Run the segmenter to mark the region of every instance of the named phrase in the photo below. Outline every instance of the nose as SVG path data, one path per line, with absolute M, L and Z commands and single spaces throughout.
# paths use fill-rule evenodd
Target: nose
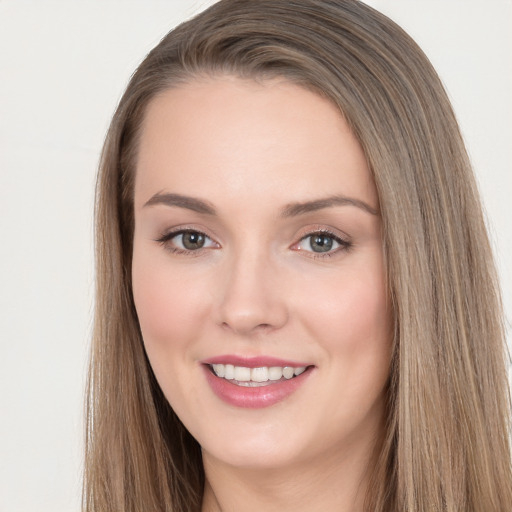
M 289 314 L 287 304 L 286 290 L 283 286 L 282 274 L 277 266 L 271 262 L 269 257 L 255 251 L 245 251 L 244 254 L 239 254 L 226 261 L 224 269 L 220 277 L 221 284 L 218 290 L 217 313 L 217 322 L 223 327 L 238 335 L 250 335 L 260 332 L 276 330 L 284 326 L 288 319 Z

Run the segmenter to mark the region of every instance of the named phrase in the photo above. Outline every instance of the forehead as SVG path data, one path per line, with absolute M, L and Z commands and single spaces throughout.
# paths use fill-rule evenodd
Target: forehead
M 297 85 L 281 80 L 259 82 L 231 77 L 201 80 L 164 91 L 149 104 L 142 127 L 136 168 L 135 201 L 140 204 L 157 192 L 164 190 L 176 193 L 190 194 L 214 200 L 217 194 L 222 199 L 250 199 L 260 194 L 283 202 L 308 200 L 315 196 L 324 196 L 339 193 L 355 195 L 376 207 L 377 201 L 375 187 L 361 147 L 338 110 L 331 102 Z

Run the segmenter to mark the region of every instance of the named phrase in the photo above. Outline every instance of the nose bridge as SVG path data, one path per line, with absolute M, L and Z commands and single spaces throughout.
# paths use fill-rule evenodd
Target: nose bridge
M 288 315 L 286 304 L 286 299 L 280 286 L 280 275 L 279 268 L 270 256 L 267 250 L 259 246 L 246 246 L 234 251 L 226 261 L 222 279 L 219 307 L 220 323 L 238 334 L 248 334 L 256 330 L 280 328 L 286 322 Z

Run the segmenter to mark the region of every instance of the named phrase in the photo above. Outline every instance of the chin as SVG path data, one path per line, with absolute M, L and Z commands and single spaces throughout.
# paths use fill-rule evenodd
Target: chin
M 266 470 L 277 469 L 291 466 L 305 459 L 310 450 L 307 448 L 312 444 L 305 439 L 296 436 L 291 436 L 290 432 L 293 426 L 268 425 L 262 428 L 243 428 L 235 430 L 225 429 L 222 437 L 199 440 L 202 447 L 204 457 L 215 459 L 226 465 L 247 470 Z

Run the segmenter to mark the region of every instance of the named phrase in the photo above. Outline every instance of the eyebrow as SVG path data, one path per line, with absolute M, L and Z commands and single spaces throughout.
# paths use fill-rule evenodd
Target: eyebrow
M 216 215 L 216 210 L 210 203 L 193 197 L 170 193 L 157 193 L 150 198 L 144 205 L 144 207 L 160 204 L 167 206 L 175 206 L 191 210 L 201 214 Z
M 353 206 L 373 215 L 378 215 L 378 211 L 365 202 L 358 199 L 339 195 L 329 196 L 329 197 L 311 201 L 299 203 L 292 203 L 288 205 L 283 209 L 282 214 L 283 217 L 290 217 L 297 216 L 327 208 L 337 206 Z
M 373 215 L 378 215 L 378 211 L 365 202 L 361 200 L 340 195 L 328 196 L 330 197 L 305 202 L 291 203 L 282 208 L 281 217 L 293 217 L 317 211 L 326 208 L 337 206 L 353 206 Z M 216 209 L 208 202 L 194 197 L 171 193 L 157 193 L 150 198 L 144 205 L 144 207 L 156 205 L 174 206 L 191 210 L 201 214 L 212 215 L 216 215 Z

